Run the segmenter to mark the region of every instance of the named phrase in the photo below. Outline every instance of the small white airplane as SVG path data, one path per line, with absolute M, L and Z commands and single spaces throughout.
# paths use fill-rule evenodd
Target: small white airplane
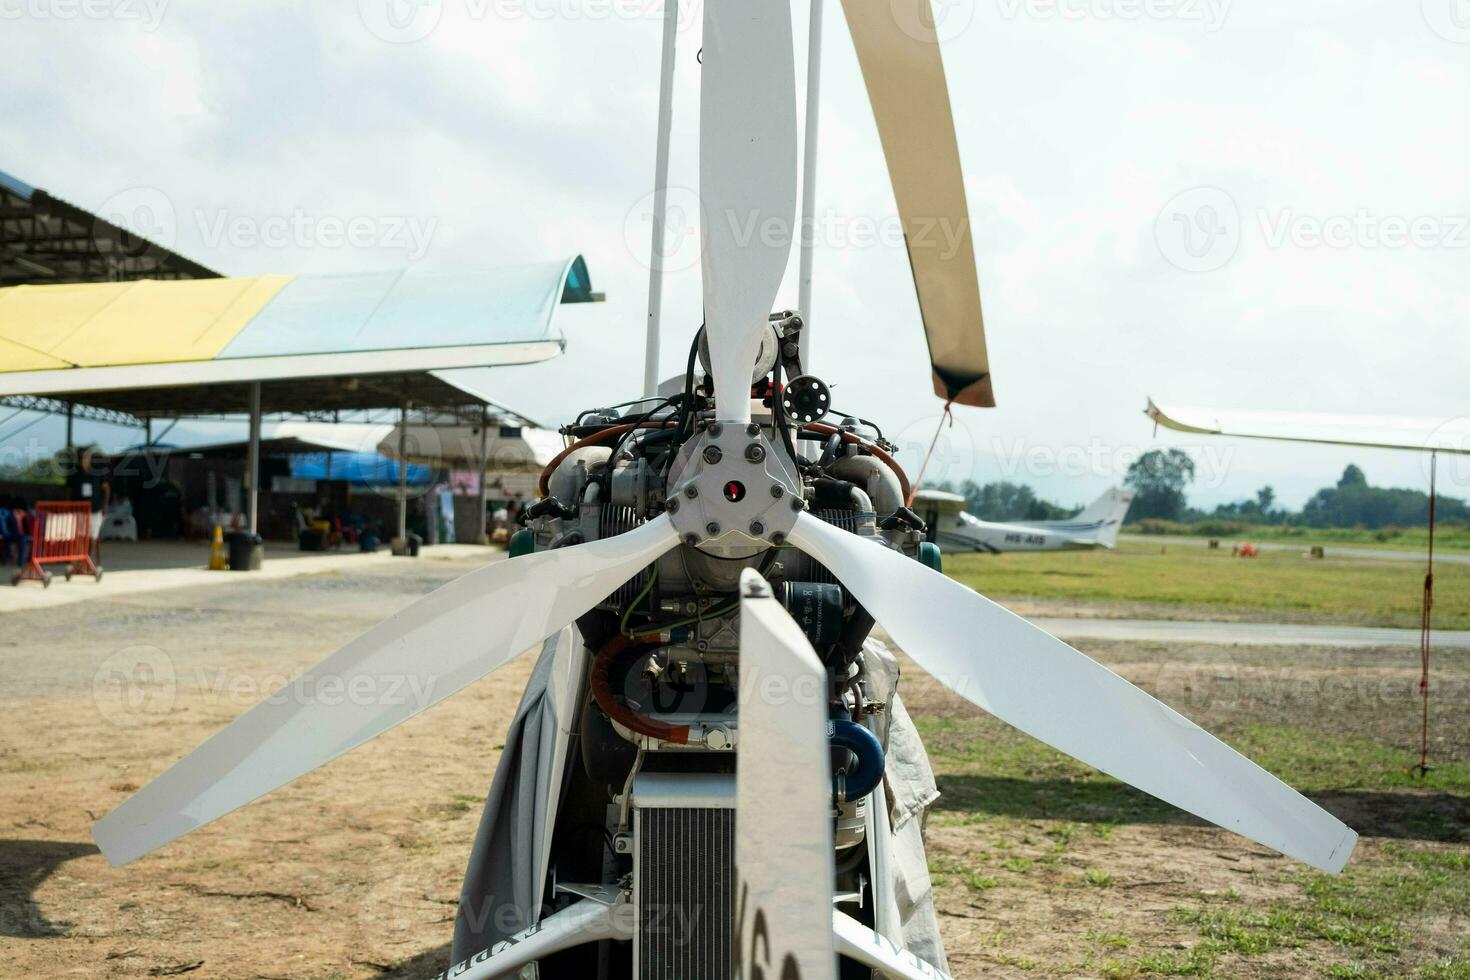
M 1004 523 L 984 521 L 965 511 L 966 499 L 961 495 L 935 490 L 921 490 L 916 494 L 913 509 L 927 524 L 929 539 L 946 551 L 999 553 L 1068 550 L 1088 550 L 1115 547 L 1119 531 L 1134 498 L 1133 492 L 1114 486 L 1076 516 L 1066 520 Z

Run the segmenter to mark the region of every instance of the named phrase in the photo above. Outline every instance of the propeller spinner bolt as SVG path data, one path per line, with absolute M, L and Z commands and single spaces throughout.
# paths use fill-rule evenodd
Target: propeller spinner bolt
M 772 533 L 771 539 L 772 545 L 780 546 L 784 544 L 786 540 L 786 535 L 780 532 Z
M 711 536 L 716 536 L 720 534 L 721 530 L 720 526 L 717 522 L 711 521 L 706 526 L 707 533 Z
M 722 458 L 722 451 L 718 446 L 710 445 L 704 449 L 703 456 L 706 463 L 712 465 L 719 463 Z
M 748 435 L 752 437 L 757 437 L 760 433 L 760 427 L 758 423 L 752 422 L 747 425 L 746 431 Z
M 805 501 L 800 497 L 793 497 L 791 504 L 791 509 L 794 511 L 801 511 L 805 509 Z
M 695 547 L 699 544 L 699 540 L 698 534 L 690 533 L 684 536 L 684 543 L 690 547 Z
M 746 447 L 745 458 L 752 463 L 759 463 L 763 461 L 766 455 L 764 447 L 759 443 L 752 443 Z
M 695 485 L 691 484 L 685 487 L 684 494 L 688 498 L 693 499 L 697 498 L 699 494 L 698 489 Z
M 665 504 L 666 510 L 670 513 L 675 513 L 679 510 L 680 502 L 677 497 L 670 497 Z
M 752 535 L 758 537 L 763 535 L 765 531 L 765 527 L 763 523 L 759 521 L 754 521 L 749 525 L 749 530 Z
M 784 495 L 785 489 L 781 484 L 775 484 L 773 483 L 770 488 L 770 495 L 775 499 L 779 499 Z

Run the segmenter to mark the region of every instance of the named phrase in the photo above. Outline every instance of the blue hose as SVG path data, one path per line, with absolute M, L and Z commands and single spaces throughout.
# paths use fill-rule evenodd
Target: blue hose
M 881 783 L 885 767 L 885 755 L 879 740 L 868 728 L 846 719 L 833 719 L 828 721 L 828 738 L 832 747 L 848 750 L 857 758 L 856 766 L 845 774 L 845 783 L 839 784 L 834 778 L 834 792 L 842 799 L 849 801 L 859 800 L 871 793 Z

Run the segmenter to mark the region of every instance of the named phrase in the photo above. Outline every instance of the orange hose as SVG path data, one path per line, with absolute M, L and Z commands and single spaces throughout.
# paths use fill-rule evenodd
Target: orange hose
M 626 423 L 605 429 L 572 444 L 553 458 L 541 472 L 538 482 L 538 491 L 541 497 L 549 496 L 549 480 L 556 467 L 569 455 L 576 450 L 605 442 L 634 428 L 636 423 Z M 663 422 L 647 422 L 636 425 L 637 428 L 650 429 L 666 428 L 671 423 Z
M 864 439 L 854 433 L 843 430 L 824 422 L 807 423 L 804 427 L 820 434 L 828 435 L 839 434 L 846 443 L 864 447 L 893 471 L 900 483 L 903 497 L 907 502 L 911 494 L 910 484 L 904 471 L 893 457 L 874 443 Z
M 609 718 L 638 734 L 677 744 L 688 744 L 690 732 L 688 725 L 668 725 L 637 713 L 618 698 L 612 687 L 611 668 L 619 658 L 630 652 L 636 654 L 658 644 L 658 636 L 630 638 L 620 633 L 615 635 L 597 651 L 590 671 L 589 686 L 595 700 Z

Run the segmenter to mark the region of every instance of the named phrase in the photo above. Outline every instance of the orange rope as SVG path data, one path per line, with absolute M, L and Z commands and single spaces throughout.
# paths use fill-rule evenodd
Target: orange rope
M 951 429 L 954 423 L 952 408 L 954 399 L 952 397 L 945 402 L 944 410 L 929 448 L 924 458 L 913 485 L 906 498 L 905 506 L 912 507 L 917 494 L 921 488 L 926 470 L 937 446 L 938 441 L 947 421 Z

